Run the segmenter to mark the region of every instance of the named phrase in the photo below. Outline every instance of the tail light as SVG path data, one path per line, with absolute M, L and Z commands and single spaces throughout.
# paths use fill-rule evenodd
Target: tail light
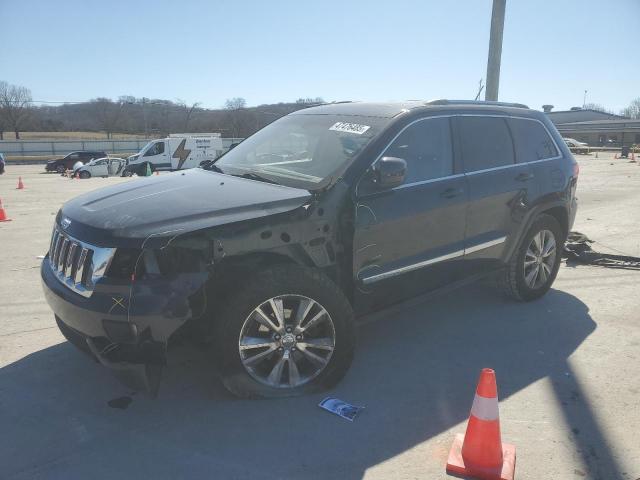
M 576 162 L 574 162 L 573 167 L 573 175 L 576 179 L 579 176 L 580 168 L 578 163 Z

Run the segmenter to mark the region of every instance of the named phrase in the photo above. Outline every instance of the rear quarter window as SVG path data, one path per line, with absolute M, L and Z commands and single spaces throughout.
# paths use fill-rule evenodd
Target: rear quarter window
M 500 117 L 478 116 L 460 116 L 458 120 L 462 154 L 465 172 L 471 172 L 515 164 L 513 142 L 505 119 Z
M 560 155 L 553 141 L 548 132 L 541 123 L 535 120 L 512 118 L 509 121 L 515 144 L 517 162 L 522 163 L 553 158 Z

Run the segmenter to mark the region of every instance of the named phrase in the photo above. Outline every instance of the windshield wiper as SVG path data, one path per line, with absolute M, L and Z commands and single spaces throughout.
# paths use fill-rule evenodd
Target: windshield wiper
M 253 172 L 247 172 L 240 174 L 234 174 L 234 176 L 236 176 L 249 179 L 261 181 L 265 182 L 279 185 L 279 183 L 273 180 L 260 175 L 252 171 Z
M 214 163 L 210 163 L 204 166 L 204 168 L 208 170 L 215 171 L 213 172 L 224 174 L 225 172 L 219 167 Z

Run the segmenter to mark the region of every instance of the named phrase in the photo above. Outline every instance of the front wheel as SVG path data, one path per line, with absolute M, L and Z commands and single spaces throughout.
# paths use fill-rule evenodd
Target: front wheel
M 295 265 L 283 265 L 270 268 L 253 275 L 240 292 L 229 300 L 219 322 L 218 349 L 222 356 L 222 380 L 228 390 L 239 397 L 281 397 L 319 391 L 334 385 L 344 376 L 352 360 L 355 343 L 353 316 L 350 304 L 338 287 L 320 272 Z
M 90 172 L 86 171 L 83 171 L 79 172 L 79 178 L 82 179 L 89 179 L 91 176 Z
M 543 213 L 533 223 L 522 240 L 500 278 L 503 291 L 512 298 L 522 301 L 530 301 L 541 297 L 549 290 L 558 273 L 561 259 L 561 253 L 565 238 L 562 228 L 554 217 Z
M 66 169 L 64 165 L 60 165 L 56 166 L 56 172 L 60 174 L 64 174 L 66 171 Z

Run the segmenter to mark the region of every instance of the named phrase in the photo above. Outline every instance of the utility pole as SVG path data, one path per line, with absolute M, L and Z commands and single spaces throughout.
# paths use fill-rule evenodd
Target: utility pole
M 587 90 L 584 90 L 583 105 L 583 109 L 585 108 L 586 104 L 586 102 Z
M 485 98 L 486 101 L 498 101 L 498 96 L 501 58 L 506 0 L 493 0 L 489 48 L 486 79 Z

